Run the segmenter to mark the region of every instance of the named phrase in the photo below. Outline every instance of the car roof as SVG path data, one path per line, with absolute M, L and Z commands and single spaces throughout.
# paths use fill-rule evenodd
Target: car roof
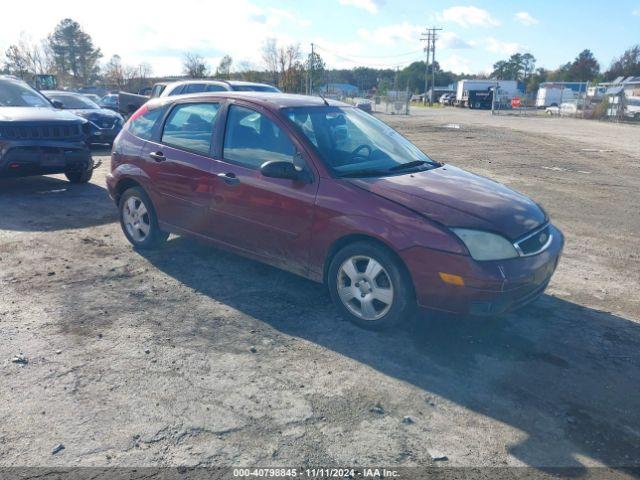
M 182 85 L 199 84 L 220 84 L 232 86 L 263 86 L 276 88 L 271 85 L 266 83 L 235 80 L 211 79 L 190 79 L 186 80 L 180 80 L 172 82 L 169 82 L 165 84 L 168 88 L 170 86 L 174 88 Z
M 151 100 L 150 106 L 157 106 L 169 104 L 182 100 L 194 99 L 203 100 L 218 100 L 221 98 L 243 100 L 263 106 L 270 109 L 277 109 L 293 107 L 309 107 L 324 106 L 353 107 L 345 103 L 330 99 L 324 100 L 318 96 L 314 96 L 274 92 L 236 91 L 226 91 L 224 92 L 209 92 L 163 97 Z
M 45 95 L 79 95 L 81 96 L 85 94 L 83 94 L 76 92 L 65 91 L 55 90 L 42 90 L 41 93 Z
M 230 80 L 224 82 L 227 83 L 232 86 L 266 86 L 275 88 L 277 88 L 272 85 L 265 83 L 259 82 L 255 82 L 236 80 Z

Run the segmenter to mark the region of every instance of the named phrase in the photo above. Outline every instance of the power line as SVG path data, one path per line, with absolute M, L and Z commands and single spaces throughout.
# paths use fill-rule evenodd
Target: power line
M 341 60 L 358 65 L 364 66 L 372 68 L 393 68 L 402 66 L 407 65 L 420 60 L 421 59 L 417 58 L 406 60 L 396 63 L 368 63 L 352 58 L 347 57 L 336 53 L 326 49 L 322 47 L 317 44 L 314 44 L 315 48 L 323 51 Z M 384 57 L 369 57 L 372 58 L 386 58 Z
M 353 54 L 349 55 L 352 57 L 359 58 L 393 58 L 411 55 L 414 55 L 422 52 L 422 50 L 416 50 L 412 51 L 403 53 L 387 55 L 377 55 L 373 56 L 365 55 L 359 55 Z

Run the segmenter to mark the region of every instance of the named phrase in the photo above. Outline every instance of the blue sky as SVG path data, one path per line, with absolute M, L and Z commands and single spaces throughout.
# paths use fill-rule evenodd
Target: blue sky
M 108 9 L 96 9 L 85 0 L 60 0 L 38 5 L 38 15 L 14 2 L 4 5 L 0 33 L 0 53 L 19 38 L 34 42 L 47 35 L 59 19 L 67 16 L 78 20 L 103 51 L 106 59 L 117 52 L 126 63 L 148 62 L 157 74 L 180 74 L 182 53 L 188 51 L 201 53 L 213 67 L 225 53 L 233 56 L 235 66 L 261 66 L 260 45 L 268 38 L 276 38 L 279 44 L 299 43 L 306 54 L 312 41 L 329 65 L 338 67 L 367 66 L 402 66 L 424 57 L 419 40 L 420 32 L 427 26 L 443 27 L 437 49 L 437 60 L 446 68 L 461 73 L 489 71 L 493 63 L 517 51 L 531 52 L 538 60 L 538 66 L 553 68 L 573 59 L 582 49 L 591 48 L 604 68 L 627 48 L 640 42 L 640 0 L 619 0 L 608 5 L 589 1 L 561 0 L 510 1 L 484 0 L 457 1 L 359 0 L 286 1 L 282 0 L 185 0 L 172 4 L 144 1 L 112 0 Z

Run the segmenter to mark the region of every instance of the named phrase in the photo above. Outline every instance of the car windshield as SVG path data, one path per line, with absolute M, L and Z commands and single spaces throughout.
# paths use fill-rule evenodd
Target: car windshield
M 284 109 L 285 115 L 308 139 L 329 169 L 338 177 L 350 177 L 380 176 L 419 171 L 439 167 L 439 163 L 432 160 L 404 137 L 387 125 L 370 115 L 352 107 L 296 107 Z
M 63 104 L 63 108 L 68 109 L 99 109 L 100 107 L 94 102 L 88 98 L 83 96 L 68 95 L 62 94 L 59 95 L 55 94 L 51 94 L 47 96 L 53 101 L 54 100 L 61 102 Z
M 274 87 L 267 85 L 233 85 L 232 87 L 234 91 L 246 91 L 267 92 L 279 92 L 279 90 Z
M 117 103 L 117 96 L 115 95 L 108 95 L 104 97 L 100 100 L 100 105 L 111 106 L 115 106 Z
M 0 80 L 0 106 L 11 107 L 43 107 L 50 108 L 51 105 L 40 93 L 26 85 L 18 82 Z

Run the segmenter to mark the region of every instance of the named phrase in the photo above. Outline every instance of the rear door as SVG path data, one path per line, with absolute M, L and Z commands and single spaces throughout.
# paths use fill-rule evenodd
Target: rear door
M 175 104 L 166 116 L 159 141 L 148 141 L 144 147 L 143 159 L 152 165 L 147 170 L 153 176 L 152 181 L 158 196 L 157 210 L 160 221 L 186 232 L 207 235 L 209 229 L 208 210 L 217 178 L 212 176 L 213 148 L 213 139 L 218 123 L 221 104 L 217 102 L 202 102 L 190 101 Z
M 213 196 L 212 211 L 213 234 L 218 240 L 261 257 L 272 263 L 280 265 L 289 270 L 305 273 L 308 266 L 309 242 L 318 182 L 317 175 L 311 168 L 311 163 L 306 160 L 304 150 L 280 119 L 267 110 L 237 102 L 228 106 L 221 161 L 215 162 L 214 167 L 218 182 Z M 260 171 L 260 165 L 269 160 L 289 161 L 305 169 L 309 175 L 308 181 L 264 177 Z

